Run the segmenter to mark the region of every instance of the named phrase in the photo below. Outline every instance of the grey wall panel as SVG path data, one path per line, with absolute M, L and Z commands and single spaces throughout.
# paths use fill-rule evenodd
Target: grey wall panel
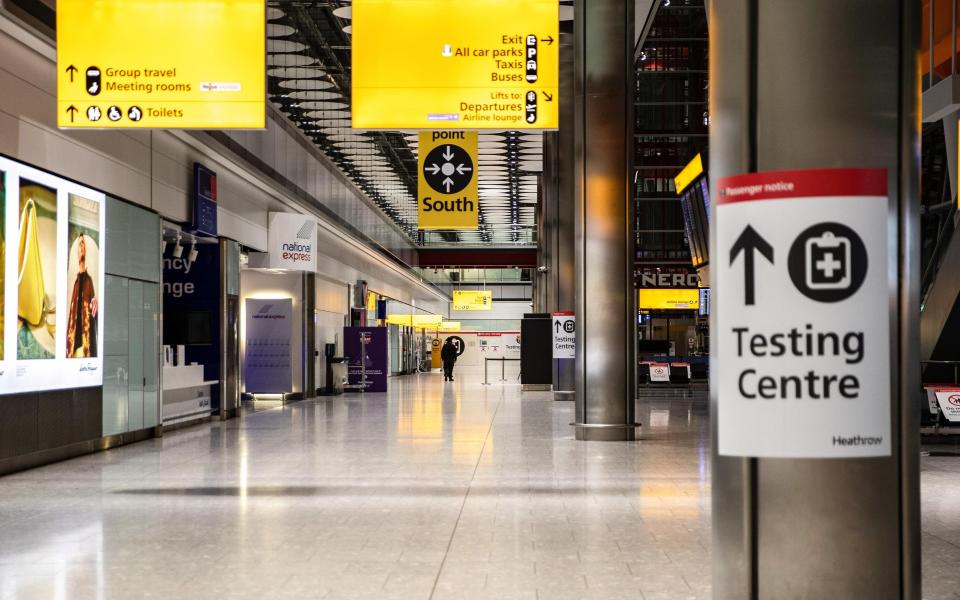
M 39 450 L 50 449 L 99 438 L 101 434 L 101 399 L 102 393 L 100 387 L 42 392 L 38 394 L 37 426 Z

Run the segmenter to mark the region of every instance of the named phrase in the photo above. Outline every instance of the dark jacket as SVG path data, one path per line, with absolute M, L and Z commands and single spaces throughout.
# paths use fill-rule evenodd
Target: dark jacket
M 457 351 L 457 347 L 452 343 L 446 343 L 442 346 L 441 353 L 441 360 L 445 363 L 455 363 L 458 355 Z

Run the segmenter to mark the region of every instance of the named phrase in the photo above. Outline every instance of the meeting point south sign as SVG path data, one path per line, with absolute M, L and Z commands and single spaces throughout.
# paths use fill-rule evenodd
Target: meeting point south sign
M 718 384 L 718 447 L 721 455 L 768 457 L 821 458 L 888 456 L 891 451 L 891 409 L 888 214 L 887 177 L 884 169 L 824 169 L 746 174 L 722 179 L 717 182 L 715 286 L 715 363 Z
M 419 133 L 418 156 L 418 228 L 424 230 L 475 230 L 479 228 L 478 163 L 478 136 L 476 132 L 453 131 L 424 131 Z

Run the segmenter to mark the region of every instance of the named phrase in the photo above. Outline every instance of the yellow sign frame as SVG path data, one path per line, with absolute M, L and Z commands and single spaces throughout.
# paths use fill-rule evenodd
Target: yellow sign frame
M 700 305 L 699 288 L 639 288 L 637 305 L 639 310 L 698 310 Z
M 478 149 L 478 134 L 474 131 L 422 131 L 419 135 L 418 158 L 418 228 L 424 230 L 475 230 L 479 228 Z M 457 189 L 467 176 L 470 180 L 463 188 Z M 453 193 L 443 192 L 445 186 Z
M 208 0 L 201 2 L 186 0 L 57 0 L 57 116 L 59 128 L 140 129 L 263 129 L 266 125 L 266 8 L 264 0 Z
M 352 116 L 354 128 L 377 129 L 557 129 L 559 125 L 559 3 L 555 0 L 400 0 L 354 0 L 352 4 Z
M 454 290 L 452 300 L 452 309 L 456 311 L 487 311 L 492 310 L 493 298 L 493 293 L 489 290 Z

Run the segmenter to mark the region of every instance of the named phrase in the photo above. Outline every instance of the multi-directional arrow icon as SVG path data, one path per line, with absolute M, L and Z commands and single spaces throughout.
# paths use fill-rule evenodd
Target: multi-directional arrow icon
M 745 305 L 755 305 L 755 270 L 754 253 L 758 251 L 763 256 L 772 264 L 774 264 L 774 251 L 771 245 L 754 229 L 748 224 L 731 248 L 730 255 L 731 266 L 740 253 L 744 253 L 745 287 Z

